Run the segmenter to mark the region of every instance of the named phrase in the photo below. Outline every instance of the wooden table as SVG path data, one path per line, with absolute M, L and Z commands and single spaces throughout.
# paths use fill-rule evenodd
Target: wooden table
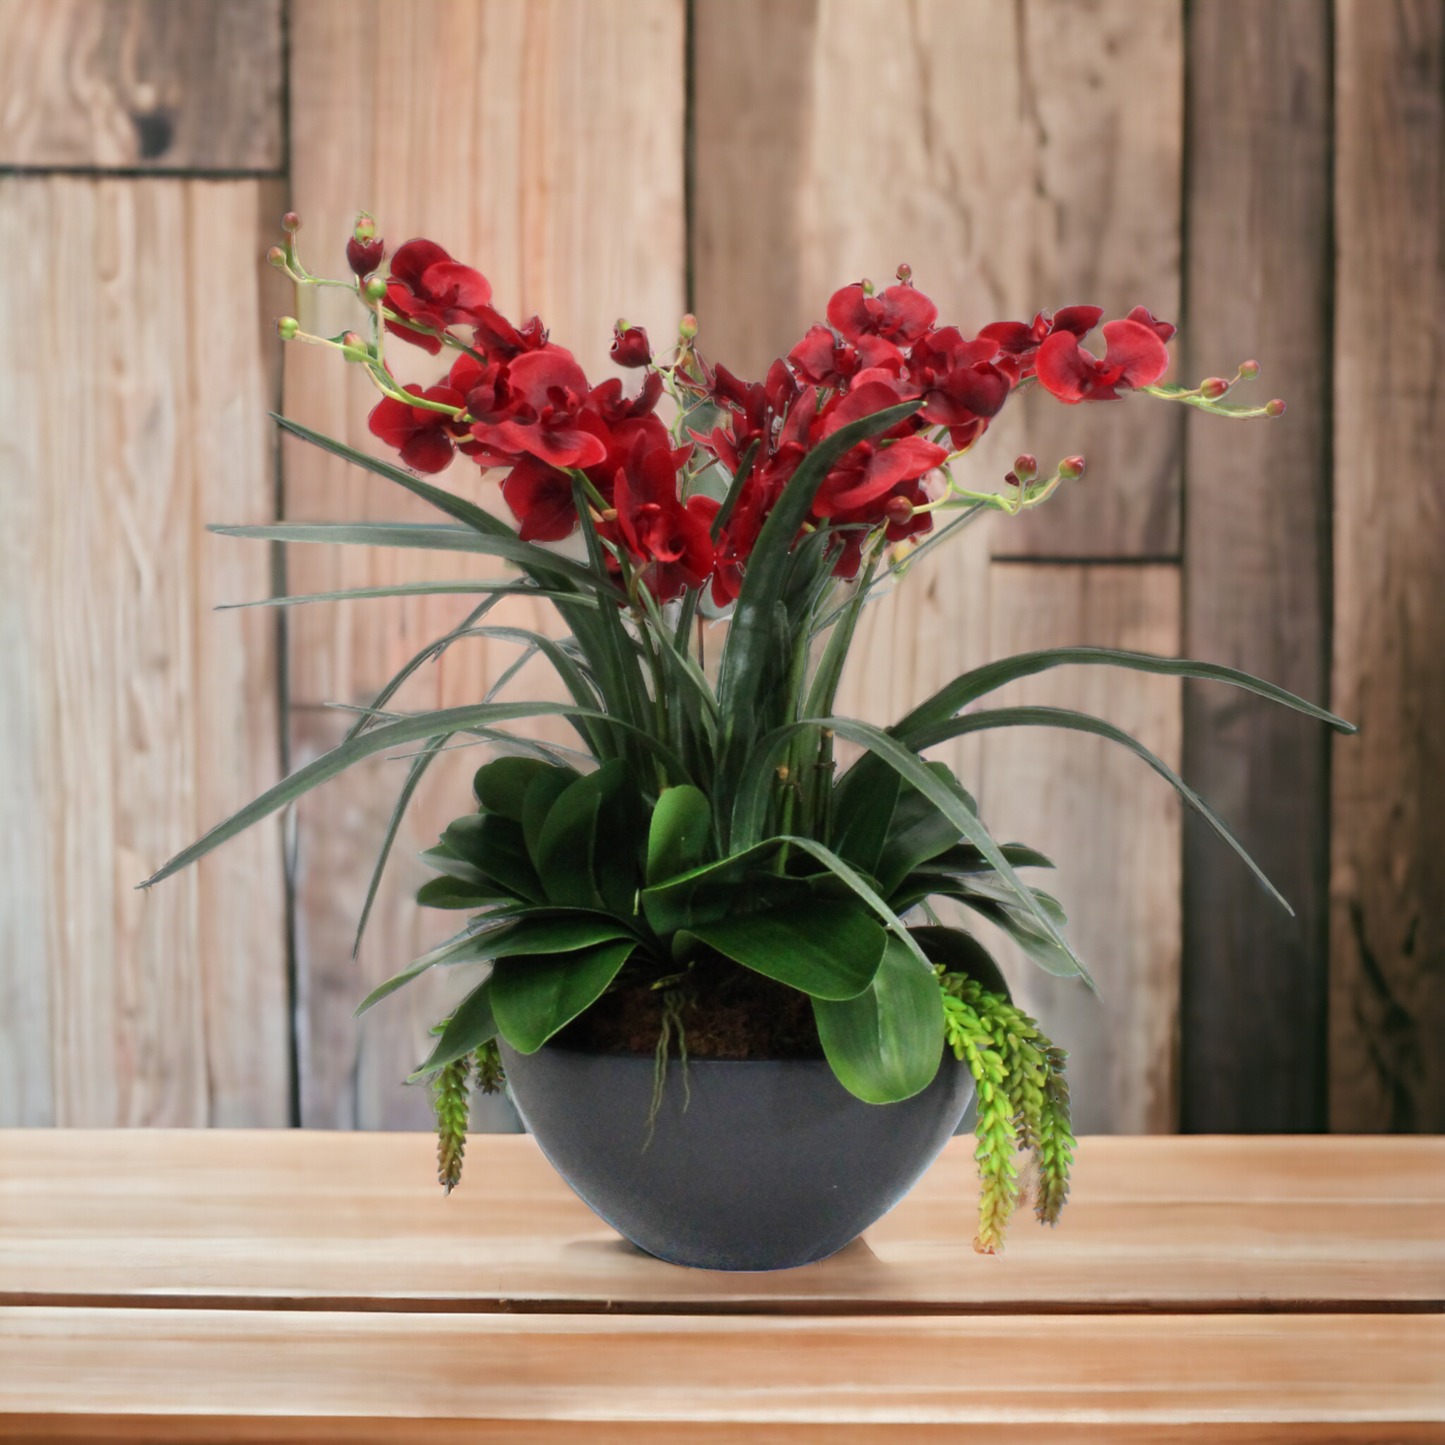
M 957 1140 L 908 1200 L 858 1242 L 823 1264 L 771 1275 L 710 1274 L 663 1265 L 623 1243 L 569 1193 L 525 1136 L 474 1137 L 461 1190 L 444 1200 L 433 1183 L 432 1140 L 420 1135 L 199 1131 L 0 1131 L 0 1439 L 136 1441 L 677 1442 L 1085 1441 L 1445 1441 L 1445 1139 L 1091 1138 L 1081 1144 L 1073 1198 L 1054 1232 L 1021 1215 L 1003 1257 L 977 1257 L 969 1245 L 975 1185 L 968 1140 Z

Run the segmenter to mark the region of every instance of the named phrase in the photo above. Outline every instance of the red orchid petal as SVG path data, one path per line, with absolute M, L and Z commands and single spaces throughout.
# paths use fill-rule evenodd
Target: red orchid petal
M 1055 398 L 1070 404 L 1081 402 L 1089 393 L 1098 371 L 1098 361 L 1089 353 L 1081 350 L 1076 337 L 1070 331 L 1053 332 L 1039 347 L 1036 364 L 1039 381 Z
M 980 340 L 994 342 L 1001 351 L 1018 354 L 1031 350 L 1038 345 L 1038 339 L 1029 325 L 1020 322 L 1006 321 L 986 325 L 978 334 Z
M 828 302 L 826 312 L 828 322 L 848 340 L 856 342 L 864 335 L 877 329 L 867 303 L 868 299 L 865 295 L 861 284 L 855 283 L 836 291 Z
M 419 286 L 422 275 L 430 266 L 451 261 L 449 253 L 432 241 L 419 238 L 408 241 L 396 250 L 392 257 L 390 270 L 392 276 L 414 288 Z
M 843 425 L 886 409 L 899 403 L 898 388 L 889 381 L 870 379 L 856 386 L 829 410 L 822 427 L 822 436 L 827 437 Z
M 928 423 L 952 426 L 965 424 L 977 417 L 992 417 L 999 412 L 1007 399 L 1011 388 L 1008 377 L 992 364 L 982 363 L 953 370 L 926 393 L 926 404 L 919 414 Z
M 1062 308 L 1052 317 L 1052 331 L 1057 332 L 1068 332 L 1081 339 L 1098 324 L 1103 314 L 1103 308 L 1094 306 L 1076 305 Z
M 882 496 L 900 483 L 916 479 L 941 463 L 949 455 L 943 448 L 920 438 L 914 437 L 900 440 L 885 448 L 881 448 L 869 458 L 860 481 L 851 487 L 831 493 L 828 504 L 834 513 L 861 507 Z
M 393 448 L 400 449 L 409 441 L 416 430 L 413 408 L 390 397 L 383 397 L 371 411 L 367 422 L 371 433 Z
M 1162 342 L 1168 342 L 1176 334 L 1177 328 L 1172 324 L 1157 320 L 1145 306 L 1137 306 L 1128 313 L 1127 319 L 1148 326 Z
M 883 338 L 896 340 L 905 345 L 913 343 L 924 333 L 937 317 L 937 306 L 925 295 L 911 286 L 895 285 L 885 289 L 877 299 L 880 307 L 879 321 L 875 329 Z
M 486 306 L 491 297 L 491 287 L 485 277 L 472 268 L 450 260 L 428 266 L 422 275 L 419 292 L 424 294 L 437 306 L 445 311 L 468 311 Z
M 548 345 L 540 349 L 523 353 L 509 363 L 508 380 L 515 394 L 537 410 L 551 403 L 549 393 L 555 389 L 570 393 L 581 400 L 589 394 L 590 388 L 584 373 L 570 351 L 558 346 Z
M 1117 385 L 1136 387 L 1149 385 L 1156 381 L 1168 367 L 1169 357 L 1163 341 L 1151 327 L 1134 319 L 1107 322 L 1102 330 L 1108 346 L 1103 365 L 1110 370 L 1118 370 Z
M 525 541 L 560 541 L 571 533 L 577 522 L 571 480 L 566 474 L 528 457 L 519 462 L 502 482 L 502 495 L 520 522 L 519 535 Z
M 444 430 L 435 426 L 417 430 L 400 450 L 401 460 L 407 465 L 422 473 L 436 473 L 446 468 L 453 460 L 453 444 Z
M 821 325 L 814 325 L 788 354 L 787 359 L 804 381 L 813 385 L 827 385 L 836 384 L 838 373 L 835 366 L 836 341 L 832 330 Z
M 449 386 L 438 385 L 419 393 L 413 385 L 404 388 L 414 394 L 419 394 L 423 399 L 460 408 L 465 405 L 465 395 Z M 436 412 L 426 408 L 411 407 L 416 422 L 419 427 L 443 427 L 450 419 L 445 413 Z

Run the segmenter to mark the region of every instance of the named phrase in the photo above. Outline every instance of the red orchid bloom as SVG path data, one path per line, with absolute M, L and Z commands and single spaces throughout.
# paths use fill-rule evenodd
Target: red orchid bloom
M 651 360 L 651 351 L 645 329 L 640 327 L 623 327 L 619 324 L 614 330 L 614 339 L 609 352 L 612 361 L 619 366 L 630 368 L 647 366 Z
M 900 346 L 910 346 L 931 326 L 937 315 L 937 308 L 929 298 L 909 285 L 892 285 L 876 296 L 867 296 L 861 284 L 855 283 L 834 293 L 827 306 L 827 319 L 846 340 L 857 343 L 867 336 L 879 337 Z
M 519 533 L 522 540 L 532 542 L 555 542 L 566 538 L 577 525 L 572 479 L 569 475 L 532 456 L 526 456 L 516 463 L 501 485 L 502 496 L 520 522 Z
M 415 470 L 426 473 L 440 472 L 451 463 L 457 439 L 466 437 L 466 428 L 450 414 L 409 405 L 391 397 L 384 397 L 370 413 L 369 426 L 371 433 L 400 451 L 401 460 Z M 402 390 L 420 398 L 459 408 L 465 405 L 464 394 L 448 385 L 435 386 L 424 391 L 417 384 L 408 384 Z
M 386 294 L 386 305 L 413 326 L 387 321 L 389 331 L 435 355 L 441 350 L 440 333 L 453 324 L 474 323 L 491 298 L 491 285 L 478 271 L 454 261 L 446 251 L 434 242 L 418 238 L 402 245 L 391 258 L 391 274 Z
M 1085 400 L 1117 399 L 1119 386 L 1128 389 L 1153 384 L 1167 369 L 1169 358 L 1163 341 L 1154 327 L 1139 320 L 1127 319 L 1106 323 L 1103 330 L 1108 349 L 1102 361 L 1079 347 L 1077 338 L 1070 332 L 1054 331 L 1039 348 L 1036 365 L 1040 383 L 1058 399 L 1072 405 Z
M 518 459 L 528 454 L 559 468 L 591 466 L 603 460 L 607 448 L 597 430 L 605 430 L 598 417 L 583 417 L 583 405 L 590 392 L 586 377 L 570 352 L 550 344 L 540 350 L 525 352 L 508 362 L 506 379 L 512 398 L 512 410 L 499 422 L 478 421 L 471 426 L 472 434 L 486 451 L 496 456 Z
M 614 496 L 620 527 L 629 554 L 642 566 L 641 581 L 659 602 L 678 597 L 687 588 L 701 586 L 713 571 L 715 559 L 710 527 L 719 507 L 717 500 L 697 495 L 682 504 L 677 495 L 677 474 L 693 448 L 673 450 L 667 445 L 651 445 L 640 435 L 626 462 L 616 475 Z

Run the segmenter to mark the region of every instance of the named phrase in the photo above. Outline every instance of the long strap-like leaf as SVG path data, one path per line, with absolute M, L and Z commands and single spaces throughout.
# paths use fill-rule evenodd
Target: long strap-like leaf
M 659 758 L 675 782 L 686 783 L 693 781 L 680 761 L 660 740 L 608 714 L 558 703 L 520 702 L 484 704 L 436 710 L 382 724 L 351 738 L 285 778 L 174 857 L 139 887 L 150 887 L 201 858 L 226 841 L 365 758 L 395 746 L 432 737 L 437 734 L 461 732 L 501 722 L 540 716 L 590 717 L 636 736 L 641 746 Z
M 1068 664 L 1112 665 L 1144 672 L 1224 682 L 1282 704 L 1326 723 L 1344 734 L 1356 732 L 1356 726 L 1279 687 L 1238 670 L 1220 665 L 1095 647 L 1068 647 L 1024 653 L 987 663 L 956 678 L 888 729 L 894 736 L 909 742 L 921 731 L 956 714 L 973 701 L 1006 684 L 1057 666 Z

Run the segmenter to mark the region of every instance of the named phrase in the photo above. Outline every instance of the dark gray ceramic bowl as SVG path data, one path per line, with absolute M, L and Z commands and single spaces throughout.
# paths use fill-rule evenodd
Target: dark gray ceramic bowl
M 686 1068 L 690 1095 L 685 1109 L 682 1066 L 670 1061 L 662 1103 L 650 1143 L 646 1126 L 655 1073 L 652 1057 L 592 1054 L 548 1045 L 533 1055 L 521 1055 L 503 1043 L 501 1049 L 512 1093 L 523 1121 L 559 1174 L 596 1213 L 644 1251 L 670 1263 L 711 1269 L 753 1271 L 793 1267 L 821 1260 L 846 1245 L 903 1198 L 932 1163 L 958 1124 L 974 1090 L 970 1072 L 947 1052 L 932 1085 L 913 1098 L 891 1105 L 869 1105 L 848 1094 L 823 1061 L 693 1061 Z

